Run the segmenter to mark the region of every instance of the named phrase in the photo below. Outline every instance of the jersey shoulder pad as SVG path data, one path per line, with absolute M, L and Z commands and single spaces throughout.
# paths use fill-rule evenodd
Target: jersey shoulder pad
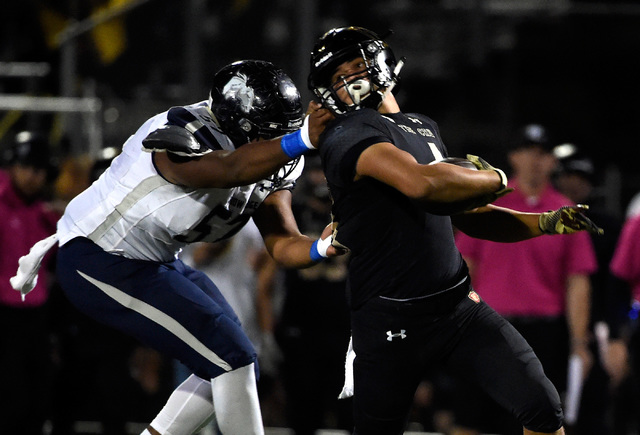
M 369 141 L 373 139 L 380 141 L 384 141 L 388 140 L 389 134 L 387 122 L 378 112 L 372 109 L 364 108 L 339 117 L 328 125 L 321 138 L 323 144 L 320 149 L 325 151 L 331 148 L 339 148 L 343 151 L 359 144 L 364 141 Z
M 436 122 L 431 118 L 423 114 L 417 113 L 405 113 L 405 117 L 406 116 L 410 118 L 415 118 L 421 120 L 422 122 L 426 122 L 432 124 L 436 124 Z
M 424 125 L 429 128 L 434 136 L 439 136 L 439 131 L 438 124 L 431 118 L 425 115 L 416 113 L 408 113 L 404 115 L 409 119 L 413 121 Z
M 184 128 L 188 131 L 193 134 L 197 141 L 204 146 L 214 150 L 221 150 L 219 149 L 232 150 L 235 148 L 233 144 L 226 134 L 221 129 L 207 105 L 203 103 L 193 105 L 174 107 L 167 112 L 167 120 L 169 124 L 176 125 Z
M 372 109 L 364 108 L 359 110 L 347 113 L 338 117 L 328 125 L 325 131 L 330 134 L 334 133 L 343 134 L 340 130 L 346 130 L 352 132 L 357 136 L 364 134 L 372 128 L 375 129 L 379 129 L 383 128 L 384 121 L 380 113 Z
M 351 112 L 337 118 L 338 123 L 346 125 L 360 124 L 364 123 L 369 124 L 376 124 L 382 121 L 382 115 L 378 111 L 368 108 L 362 108 L 362 109 Z

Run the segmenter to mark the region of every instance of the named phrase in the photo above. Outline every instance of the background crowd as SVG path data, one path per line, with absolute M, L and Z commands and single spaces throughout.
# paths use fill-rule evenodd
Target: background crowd
M 306 17 L 311 38 L 330 23 L 363 25 L 376 30 L 394 29 L 396 53 L 409 59 L 398 94 L 407 109 L 425 111 L 441 125 L 452 154 L 478 153 L 517 178 L 522 205 L 536 209 L 550 195 L 564 195 L 567 201 L 589 204 L 592 219 L 606 230 L 604 236 L 566 243 L 575 264 L 554 264 L 554 246 L 512 246 L 471 246 L 460 238 L 459 247 L 471 266 L 477 292 L 504 315 L 527 337 L 565 397 L 571 434 L 640 434 L 640 348 L 637 319 L 640 308 L 640 199 L 640 174 L 637 170 L 637 83 L 640 8 L 623 2 L 565 1 L 534 2 L 456 1 L 343 2 L 230 0 L 225 2 L 104 0 L 55 2 L 46 0 L 17 2 L 3 6 L 0 47 L 0 142 L 4 154 L 0 182 L 0 342 L 0 384 L 6 398 L 0 410 L 8 434 L 139 433 L 139 426 L 149 422 L 184 375 L 179 364 L 82 316 L 63 298 L 52 271 L 24 301 L 8 284 L 20 258 L 33 243 L 50 234 L 66 203 L 98 177 L 136 124 L 173 100 L 179 105 L 209 86 L 207 79 L 222 65 L 237 58 L 267 58 L 290 72 L 304 95 L 309 50 L 297 47 Z M 350 403 L 336 399 L 342 385 L 349 327 L 344 290 L 347 257 L 337 257 L 310 269 L 295 271 L 278 270 L 266 254 L 251 225 L 229 243 L 195 246 L 183 253 L 185 261 L 214 276 L 258 348 L 262 373 L 259 383 L 265 426 L 290 428 L 296 434 L 312 434 L 318 428 L 350 429 Z M 423 381 L 416 395 L 411 429 L 459 434 L 508 433 L 510 422 L 494 410 L 490 402 L 441 373 Z M 330 199 L 317 159 L 311 157 L 294 192 L 294 211 L 303 233 L 318 236 L 329 218 Z M 85 97 L 99 99 L 97 127 L 80 112 L 22 106 L 4 98 L 11 95 Z M 512 302 L 483 293 L 483 275 L 519 284 L 529 303 L 512 293 Z M 561 284 L 552 295 L 536 294 L 536 281 L 554 276 Z M 66 29 L 75 49 L 73 68 L 69 68 L 60 32 Z M 498 253 L 514 262 L 495 263 Z M 110 11 L 116 17 L 101 22 Z

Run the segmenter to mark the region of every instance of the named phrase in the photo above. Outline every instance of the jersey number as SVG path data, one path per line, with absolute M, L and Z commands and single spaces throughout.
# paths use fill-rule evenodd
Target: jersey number
M 209 242 L 213 242 L 231 237 L 237 233 L 246 223 L 251 216 L 241 214 L 230 220 L 233 213 L 221 205 L 217 205 L 186 235 L 179 235 L 175 236 L 175 240 L 184 243 L 193 243 L 201 241 L 211 233 L 213 227 L 212 224 L 216 218 L 225 222 L 225 224 L 230 229 L 215 240 L 206 240 Z

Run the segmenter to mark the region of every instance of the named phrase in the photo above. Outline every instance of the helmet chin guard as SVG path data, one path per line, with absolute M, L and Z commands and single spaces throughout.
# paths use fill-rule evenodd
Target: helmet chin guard
M 369 79 L 360 78 L 348 84 L 346 87 L 347 92 L 350 96 L 353 102 L 353 104 L 357 106 L 361 104 L 364 99 L 370 94 L 371 90 L 371 85 Z
M 335 114 L 339 115 L 365 107 L 378 109 L 386 96 L 396 84 L 403 61 L 397 62 L 390 46 L 374 33 L 366 29 L 358 27 L 344 27 L 330 30 L 318 40 L 311 54 L 311 70 L 308 80 L 309 89 L 320 99 L 321 103 Z M 332 83 L 332 77 L 337 68 L 343 63 L 350 61 L 359 57 L 363 58 L 366 69 Z M 344 89 L 350 98 L 350 102 L 343 101 L 337 94 L 337 89 Z

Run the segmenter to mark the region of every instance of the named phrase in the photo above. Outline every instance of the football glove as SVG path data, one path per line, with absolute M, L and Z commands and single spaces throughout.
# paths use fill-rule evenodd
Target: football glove
M 194 135 L 184 128 L 169 124 L 161 127 L 153 131 L 142 141 L 143 149 L 148 152 L 167 152 L 184 157 L 196 157 L 204 155 L 212 151 L 211 149 L 203 145 L 196 139 Z
M 579 204 L 574 206 L 564 206 L 557 210 L 553 211 L 549 211 L 541 214 L 539 218 L 539 227 L 544 234 L 569 234 L 584 230 L 594 234 L 603 235 L 605 231 L 583 214 L 583 212 L 589 209 L 588 205 Z
M 514 189 L 508 187 L 508 180 L 504 171 L 498 168 L 495 168 L 482 158 L 478 156 L 467 154 L 466 158 L 473 163 L 478 170 L 495 171 L 500 176 L 501 182 L 501 187 L 497 191 L 479 198 L 477 202 L 477 208 L 493 202 L 499 198 L 513 191 Z
M 492 166 L 482 158 L 474 155 L 467 154 L 466 159 L 448 158 L 432 162 L 433 164 L 441 162 L 450 163 L 455 165 L 469 168 L 469 165 L 465 165 L 464 161 L 473 165 L 472 169 L 476 169 L 480 171 L 495 171 L 500 176 L 501 182 L 501 186 L 497 191 L 463 200 L 450 203 L 440 203 L 429 205 L 428 212 L 438 215 L 453 215 L 466 212 L 486 205 L 492 203 L 501 197 L 513 191 L 515 189 L 507 187 L 508 180 L 506 174 L 501 170 Z
M 482 158 L 478 156 L 467 154 L 466 158 L 473 163 L 475 167 L 479 170 L 490 170 L 496 171 L 499 175 L 501 179 L 501 187 L 495 194 L 500 195 L 497 197 L 503 196 L 513 190 L 513 189 L 507 189 L 508 181 L 507 177 L 504 171 L 500 169 L 494 167 L 487 162 Z M 502 193 L 503 190 L 508 190 L 508 192 Z

